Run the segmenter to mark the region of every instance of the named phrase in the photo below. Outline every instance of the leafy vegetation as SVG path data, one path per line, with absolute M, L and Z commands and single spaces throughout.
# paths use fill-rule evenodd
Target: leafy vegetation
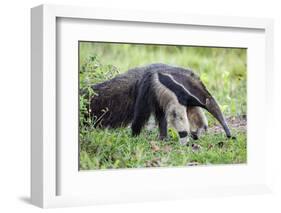
M 230 127 L 238 140 L 227 140 L 218 123 L 210 114 L 206 112 L 209 122 L 210 130 L 197 141 L 191 141 L 195 146 L 181 146 L 178 142 L 178 137 L 173 129 L 169 129 L 169 139 L 165 141 L 158 141 L 158 127 L 144 130 L 139 137 L 131 137 L 130 127 L 111 130 L 105 129 L 94 129 L 93 124 L 98 118 L 91 118 L 87 117 L 89 100 L 88 95 L 80 95 L 80 169 L 132 168 L 166 166 L 189 166 L 194 165 L 242 163 L 246 163 L 246 126 L 238 123 L 246 117 L 246 49 L 230 48 L 213 48 L 174 46 L 118 44 L 104 43 L 80 42 L 80 63 L 79 67 L 80 77 L 80 89 L 91 95 L 96 95 L 90 85 L 107 80 L 131 68 L 159 62 L 190 68 L 198 74 L 210 92 L 217 100 L 226 117 L 235 121 Z M 212 131 L 217 128 L 221 131 Z

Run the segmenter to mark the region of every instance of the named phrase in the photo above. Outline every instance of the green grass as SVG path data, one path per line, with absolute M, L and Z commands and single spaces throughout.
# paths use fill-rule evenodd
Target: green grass
M 240 117 L 246 115 L 246 84 L 247 80 L 246 65 L 246 58 L 247 54 L 246 49 L 222 48 L 187 47 L 148 45 L 117 44 L 103 43 L 80 42 L 80 88 L 89 88 L 90 85 L 112 78 L 116 75 L 126 71 L 130 68 L 160 62 L 190 68 L 199 75 L 201 79 L 211 93 L 217 100 L 220 105 L 223 112 L 226 117 Z M 131 137 L 130 128 L 123 128 L 112 130 L 108 130 L 94 129 L 85 125 L 83 113 L 88 102 L 84 97 L 80 97 L 80 169 L 84 170 L 91 169 L 122 168 L 132 168 L 164 166 L 186 166 L 192 164 L 218 164 L 245 163 L 247 158 L 246 151 L 246 130 L 231 128 L 237 137 L 237 141 L 231 140 L 226 140 L 225 135 L 221 133 L 210 132 L 202 136 L 199 141 L 195 142 L 201 146 L 200 151 L 196 151 L 190 146 L 182 146 L 178 143 L 176 134 L 171 129 L 170 138 L 166 141 L 158 141 L 158 131 L 156 127 L 153 131 L 144 130 L 139 137 Z M 218 125 L 217 121 L 208 113 L 206 113 L 209 121 L 209 126 Z
M 81 143 L 80 162 L 81 169 L 85 170 L 90 169 L 123 168 L 161 167 L 182 166 L 188 166 L 194 164 L 204 165 L 209 164 L 221 164 L 246 163 L 246 134 L 239 132 L 236 135 L 238 140 L 227 140 L 223 134 L 207 134 L 200 138 L 196 143 L 202 147 L 198 150 L 194 150 L 191 146 L 184 146 L 179 144 L 176 138 L 171 138 L 166 141 L 161 141 L 157 140 L 157 135 L 156 131 L 150 132 L 146 130 L 139 136 L 134 138 L 130 136 L 130 129 L 122 128 L 124 129 L 110 130 L 97 130 L 89 132 L 85 135 L 85 140 Z

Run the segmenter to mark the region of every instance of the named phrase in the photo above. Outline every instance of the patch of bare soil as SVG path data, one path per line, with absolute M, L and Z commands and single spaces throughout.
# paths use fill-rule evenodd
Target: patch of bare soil
M 247 119 L 246 115 L 241 115 L 243 116 L 237 116 L 227 117 L 226 119 L 227 123 L 230 128 L 240 132 L 246 132 L 247 130 Z M 224 132 L 224 131 L 222 127 L 217 121 L 216 124 L 212 126 L 209 126 L 208 131 L 208 132 L 213 133 L 219 133 Z M 157 126 L 153 117 L 151 117 L 148 122 L 146 126 L 147 130 L 151 130 L 157 127 Z
M 246 132 L 247 130 L 247 119 L 246 115 L 241 116 L 231 117 L 226 118 L 227 123 L 231 129 L 235 129 L 237 131 L 242 132 Z M 215 123 L 217 124 L 208 128 L 208 131 L 214 133 L 219 133 L 224 131 L 219 123 Z

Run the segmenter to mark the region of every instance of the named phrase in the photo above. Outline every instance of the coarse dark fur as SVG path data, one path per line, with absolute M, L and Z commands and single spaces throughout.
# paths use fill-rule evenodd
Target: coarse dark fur
M 138 93 L 138 89 L 141 84 L 140 82 L 146 72 L 147 76 L 150 73 L 162 71 L 171 71 L 174 73 L 180 72 L 184 72 L 184 74 L 194 75 L 190 70 L 182 70 L 182 68 L 174 67 L 169 66 L 164 64 L 152 64 L 147 66 L 131 69 L 125 73 L 119 75 L 112 79 L 99 84 L 97 84 L 92 87 L 97 95 L 92 98 L 90 105 L 92 116 L 96 116 L 95 117 L 100 120 L 95 125 L 106 127 L 116 128 L 117 127 L 127 126 L 133 119 L 134 109 L 135 104 Z
M 218 119 L 225 129 L 228 137 L 230 133 L 216 102 L 200 80 L 199 77 L 190 70 L 178 67 L 171 66 L 163 64 L 152 64 L 147 66 L 133 69 L 112 79 L 99 84 L 94 85 L 93 90 L 98 94 L 92 97 L 90 104 L 91 115 L 97 118 L 96 126 L 113 128 L 126 126 L 132 122 L 132 131 L 133 135 L 138 135 L 152 113 L 154 114 L 159 125 L 160 137 L 163 138 L 167 136 L 167 113 L 164 104 L 160 103 L 158 91 L 154 88 L 155 84 L 161 84 L 176 95 L 178 102 L 185 107 L 191 107 L 198 106 L 206 109 Z M 154 80 L 157 76 L 158 81 Z M 173 81 L 177 81 L 176 85 Z
M 123 74 L 119 75 L 112 79 L 99 84 L 97 84 L 92 87 L 97 95 L 93 96 L 90 103 L 91 116 L 95 116 L 97 121 L 95 125 L 99 127 L 105 127 L 114 128 L 127 126 L 131 122 L 133 118 L 134 111 L 134 107 L 137 95 L 137 89 L 140 81 L 146 69 L 140 68 L 135 68 L 137 69 L 132 69 L 127 72 Z

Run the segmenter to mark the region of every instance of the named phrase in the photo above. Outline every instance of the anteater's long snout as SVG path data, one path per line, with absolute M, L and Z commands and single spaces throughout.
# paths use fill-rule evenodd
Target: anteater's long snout
M 206 104 L 206 108 L 219 122 L 222 126 L 228 138 L 232 138 L 232 136 L 230 130 L 222 113 L 219 106 L 215 100 L 216 99 L 210 98 L 212 99 L 207 99 Z

